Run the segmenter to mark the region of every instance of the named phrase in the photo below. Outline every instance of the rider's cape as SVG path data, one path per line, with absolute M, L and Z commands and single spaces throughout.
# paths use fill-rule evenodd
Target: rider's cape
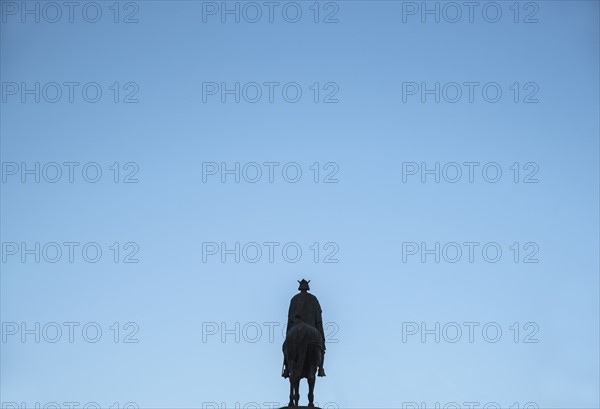
M 313 295 L 307 292 L 300 292 L 294 296 L 291 300 L 288 315 L 288 330 L 296 324 L 300 322 L 304 322 L 318 329 L 324 341 L 324 335 L 322 321 L 322 311 L 318 299 Z

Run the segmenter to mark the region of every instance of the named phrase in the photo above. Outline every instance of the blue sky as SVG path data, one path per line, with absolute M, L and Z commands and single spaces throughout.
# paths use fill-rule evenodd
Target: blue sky
M 478 402 L 481 407 L 595 408 L 599 406 L 598 155 L 599 10 L 597 1 L 478 2 L 471 11 L 461 3 L 426 3 L 438 15 L 423 13 L 423 2 L 363 1 L 259 3 L 177 1 L 83 2 L 72 10 L 65 3 L 3 2 L 0 35 L 2 192 L 1 197 L 1 400 L 4 406 L 74 402 L 123 407 L 130 402 L 140 408 L 245 407 L 269 407 L 287 401 L 288 385 L 279 375 L 286 310 L 301 278 L 311 279 L 312 291 L 321 301 L 328 340 L 326 378 L 317 379 L 316 400 L 321 406 L 345 408 L 430 407 Z M 439 261 L 428 252 L 439 244 Z M 450 183 L 457 166 L 463 176 Z

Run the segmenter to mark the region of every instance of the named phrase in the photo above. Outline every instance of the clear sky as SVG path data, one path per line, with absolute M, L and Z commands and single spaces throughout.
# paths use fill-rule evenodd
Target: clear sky
M 338 1 L 260 2 L 144 1 L 123 2 L 1 2 L 0 32 L 1 114 L 1 396 L 2 408 L 70 406 L 162 408 L 269 407 L 287 402 L 288 384 L 280 375 L 283 334 L 289 302 L 301 278 L 311 279 L 311 289 L 321 302 L 327 337 L 326 377 L 317 379 L 316 402 L 328 408 L 508 408 L 599 408 L 599 5 L 597 1 L 467 2 Z M 306 383 L 302 383 L 302 402 L 306 403 Z

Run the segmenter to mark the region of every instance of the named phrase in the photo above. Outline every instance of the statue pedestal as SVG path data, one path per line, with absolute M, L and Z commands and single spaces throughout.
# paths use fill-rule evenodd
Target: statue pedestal
M 293 407 L 285 406 L 279 409 L 321 409 L 316 406 L 311 407 L 305 406 L 301 406 Z

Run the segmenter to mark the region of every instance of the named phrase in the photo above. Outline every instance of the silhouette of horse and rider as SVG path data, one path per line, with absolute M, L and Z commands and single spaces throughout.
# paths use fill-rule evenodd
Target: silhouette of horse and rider
M 308 398 L 310 407 L 314 407 L 314 389 L 317 371 L 319 377 L 325 376 L 324 366 L 325 340 L 322 319 L 322 311 L 318 300 L 314 295 L 309 293 L 309 281 L 303 280 L 299 281 L 299 292 L 291 300 L 288 315 L 288 321 L 286 338 L 283 345 L 284 360 L 282 374 L 283 378 L 289 378 L 290 384 L 290 396 L 289 407 L 298 406 L 299 402 L 299 386 L 301 378 L 307 378 L 309 389 Z

